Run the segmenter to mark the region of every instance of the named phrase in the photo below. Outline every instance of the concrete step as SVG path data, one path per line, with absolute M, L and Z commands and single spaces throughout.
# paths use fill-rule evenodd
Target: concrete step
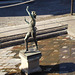
M 0 28 L 0 38 L 3 38 L 3 37 L 8 37 L 8 36 L 18 35 L 19 34 L 27 33 L 29 29 L 29 26 L 27 24 L 24 24 L 24 25 L 8 26 L 8 27 L 2 27 L 2 28 Z M 65 21 L 67 21 L 70 20 L 69 16 L 68 17 L 56 18 L 54 19 L 45 20 L 45 21 L 39 21 L 39 22 L 36 22 L 37 31 L 39 31 L 39 30 L 44 30 L 44 29 L 53 28 L 53 27 L 58 27 L 67 24 L 67 23 L 65 23 Z M 64 22 L 64 23 L 63 23 Z
M 68 26 L 67 24 L 65 25 L 64 25 L 56 27 L 50 28 L 39 30 L 38 30 L 36 34 L 37 36 L 40 35 L 51 33 L 60 31 L 65 30 L 69 27 Z M 1 43 L 7 42 L 8 41 L 20 39 L 25 37 L 26 33 L 22 33 L 22 34 L 13 35 L 6 37 L 4 37 L 0 39 Z
M 67 30 L 68 26 L 67 24 L 65 25 L 64 25 L 57 27 L 49 28 L 37 31 L 37 35 L 36 36 L 37 40 L 45 39 L 48 38 L 61 35 L 66 34 L 67 34 Z M 0 47 L 0 48 L 4 48 L 10 46 L 16 45 L 24 43 L 24 41 L 25 33 L 21 34 L 5 37 L 0 39 L 1 42 Z M 33 38 L 31 37 L 30 36 L 29 41 L 33 41 Z
M 58 35 L 63 33 L 63 34 L 67 33 L 68 24 L 67 26 L 68 21 L 74 20 L 74 17 L 66 16 L 68 17 L 63 17 L 59 18 L 46 20 L 44 21 L 40 21 L 36 23 L 37 31 L 37 36 L 35 37 L 39 37 L 37 39 L 39 38 L 40 39 L 51 37 Z M 26 25 L 21 25 L 6 27 L 0 28 L 0 34 L 1 48 L 8 46 L 7 45 L 7 44 L 11 46 L 13 41 L 14 43 L 12 44 L 19 44 L 24 42 L 24 40 L 23 40 L 25 36 L 26 33 L 28 32 L 29 26 L 25 24 Z M 22 40 L 19 42 L 17 41 Z
M 48 38 L 57 36 L 65 34 L 67 34 L 67 30 L 63 30 L 61 31 L 62 30 L 59 31 L 50 33 L 39 35 L 36 36 L 37 41 L 38 40 L 42 40 Z M 20 39 L 13 40 L 2 43 L 1 42 L 0 48 L 3 48 L 11 46 L 18 45 L 24 43 L 24 38 L 20 38 Z M 30 38 L 28 41 L 31 42 L 29 41 L 33 41 L 33 38 Z

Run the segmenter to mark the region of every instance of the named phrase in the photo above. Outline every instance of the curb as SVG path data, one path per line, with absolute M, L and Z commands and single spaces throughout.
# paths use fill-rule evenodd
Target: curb
M 8 3 L 6 3 L 11 5 L 0 6 L 0 8 L 5 8 L 15 6 L 21 5 L 22 4 L 34 2 L 34 0 L 30 0 L 26 1 L 23 2 L 21 1 L 22 2 L 18 2 L 14 4 L 10 3 L 12 2 Z M 2 2 L 1 4 L 3 4 Z M 13 2 L 14 2 L 14 1 L 13 0 Z
M 48 34 L 37 36 L 36 35 L 37 40 L 42 40 L 48 38 L 50 38 L 62 35 L 67 34 L 67 31 L 66 30 L 62 30 L 64 31 L 60 31 L 55 33 Z M 24 38 L 21 38 L 21 39 L 13 41 L 2 43 L 0 47 L 3 48 L 9 47 L 12 46 L 19 45 L 24 43 Z M 28 41 L 30 42 L 34 40 L 32 39 L 31 37 Z

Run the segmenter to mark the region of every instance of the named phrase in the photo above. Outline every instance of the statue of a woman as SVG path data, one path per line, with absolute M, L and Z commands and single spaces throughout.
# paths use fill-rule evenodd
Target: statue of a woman
M 25 52 L 29 51 L 28 50 L 28 39 L 31 35 L 33 38 L 36 46 L 36 50 L 38 50 L 38 47 L 36 37 L 36 26 L 35 28 L 36 20 L 36 13 L 37 12 L 33 11 L 30 13 L 28 9 L 29 7 L 28 5 L 26 9 L 26 10 L 28 14 L 31 18 L 31 21 L 29 22 L 25 19 L 25 21 L 28 25 L 29 24 L 29 30 L 26 35 L 24 39 L 25 40 L 26 50 Z

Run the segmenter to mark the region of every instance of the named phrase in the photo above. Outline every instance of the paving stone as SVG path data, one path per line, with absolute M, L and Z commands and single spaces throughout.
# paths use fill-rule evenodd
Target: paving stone
M 2 65 L 0 62 L 0 67 Z
M 68 52 L 68 50 L 64 50 L 63 52 Z
M 2 66 L 5 67 L 9 65 L 10 64 L 6 63 Z
M 59 75 L 69 75 L 66 73 L 60 72 L 62 73 Z
M 6 57 L 8 58 L 3 58 L 1 62 L 3 65 L 3 63 L 7 63 L 11 58 L 12 57 Z
M 22 62 L 20 61 L 22 60 L 15 58 L 11 59 L 6 63 L 10 63 L 16 65 Z
M 4 68 L 3 66 L 0 66 L 0 70 Z
M 71 50 L 75 50 L 75 48 L 71 48 Z
M 1 54 L 2 57 L 7 56 L 13 51 L 8 51 Z
M 8 72 L 1 72 L 0 70 L 0 75 L 4 75 Z
M 57 44 L 59 43 L 55 41 L 55 42 L 52 43 Z
M 9 65 L 4 67 L 5 68 L 12 68 L 16 69 L 16 66 L 14 65 Z
M 59 63 L 51 63 L 51 65 L 57 65 Z
M 54 50 L 54 52 L 60 52 L 58 50 Z
M 17 53 L 12 53 L 10 54 L 7 55 L 12 57 Z
M 54 73 L 51 75 L 61 75 L 58 73 Z
M 68 48 L 68 46 L 64 46 L 61 48 Z
M 64 41 L 68 39 L 62 39 Z
M 65 59 L 70 57 L 69 56 L 64 56 L 61 58 Z
M 75 55 L 75 52 L 71 53 Z

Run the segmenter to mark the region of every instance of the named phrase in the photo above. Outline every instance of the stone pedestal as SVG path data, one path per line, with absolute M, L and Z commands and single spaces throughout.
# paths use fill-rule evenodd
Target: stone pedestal
M 25 50 L 21 51 L 20 50 L 19 56 L 21 59 L 21 64 L 19 68 L 19 69 L 27 75 L 34 72 L 38 72 L 42 70 L 41 69 L 39 65 L 39 60 L 41 56 L 41 52 L 39 51 L 34 51 L 25 53 L 24 54 Z

